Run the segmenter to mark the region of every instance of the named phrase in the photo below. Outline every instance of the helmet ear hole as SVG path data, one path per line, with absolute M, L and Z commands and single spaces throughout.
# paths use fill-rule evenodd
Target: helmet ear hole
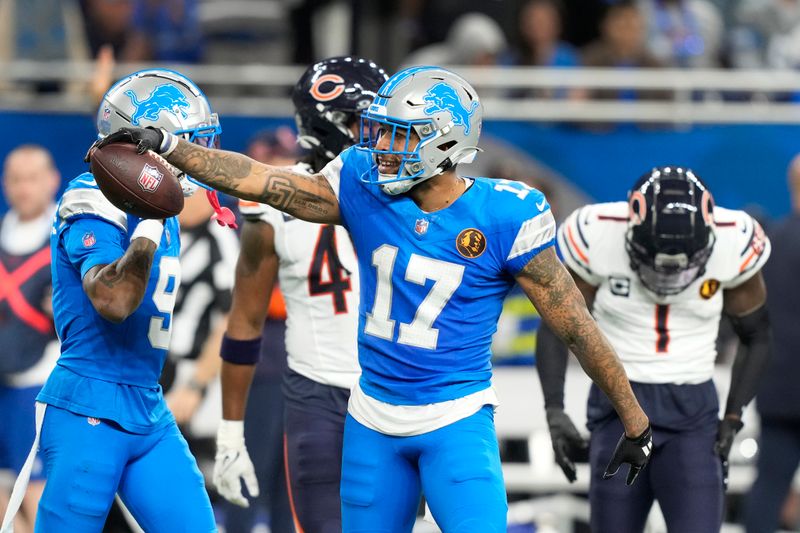
M 439 145 L 437 147 L 440 151 L 445 152 L 449 151 L 452 148 L 457 144 L 457 141 L 453 140 Z
M 646 201 L 644 195 L 639 191 L 634 191 L 631 195 L 629 202 L 629 219 L 633 225 L 638 225 L 642 223 L 646 216 Z

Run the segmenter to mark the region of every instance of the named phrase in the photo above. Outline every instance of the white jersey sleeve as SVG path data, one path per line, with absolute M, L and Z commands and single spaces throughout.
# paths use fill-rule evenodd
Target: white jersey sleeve
M 611 248 L 615 249 L 619 243 L 620 228 L 627 225 L 627 203 L 623 202 L 587 205 L 574 211 L 560 226 L 557 234 L 559 250 L 565 264 L 591 286 L 598 286 L 603 282 L 609 269 L 605 249 Z
M 91 216 L 103 219 L 113 224 L 122 230 L 127 232 L 127 215 L 111 203 L 98 188 L 94 179 L 90 174 L 85 174 L 75 180 L 64 194 L 59 204 L 58 213 L 59 220 L 66 221 L 77 216 Z
M 321 170 L 321 174 L 327 179 L 333 190 L 337 198 L 339 198 L 340 185 L 341 179 L 341 172 L 344 164 L 341 154 L 331 161 Z
M 771 252 L 771 243 L 758 222 L 749 215 L 743 211 L 715 207 L 714 211 L 715 225 L 715 252 L 718 248 L 720 253 L 712 256 L 725 257 L 724 261 L 709 261 L 707 271 L 710 276 L 720 280 L 721 288 L 726 289 L 735 288 L 748 280 L 758 272 L 768 260 Z

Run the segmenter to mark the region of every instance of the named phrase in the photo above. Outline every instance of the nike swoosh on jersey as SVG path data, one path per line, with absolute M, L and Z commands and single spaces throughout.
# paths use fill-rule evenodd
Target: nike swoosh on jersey
M 541 211 L 543 211 L 546 204 L 546 200 L 542 199 L 541 203 L 536 203 L 536 207 Z

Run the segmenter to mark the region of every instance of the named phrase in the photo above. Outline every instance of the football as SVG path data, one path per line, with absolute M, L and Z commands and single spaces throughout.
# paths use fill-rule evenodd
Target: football
M 184 199 L 182 189 L 176 176 L 177 169 L 173 167 L 163 158 L 151 151 L 138 155 L 135 144 L 109 144 L 93 151 L 90 158 L 90 168 L 95 180 L 105 197 L 114 205 L 127 213 L 146 219 L 165 219 L 176 215 L 183 209 Z

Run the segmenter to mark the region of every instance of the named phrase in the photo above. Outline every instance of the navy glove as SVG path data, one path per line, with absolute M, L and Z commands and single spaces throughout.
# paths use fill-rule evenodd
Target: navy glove
M 714 448 L 715 453 L 719 455 L 722 463 L 723 486 L 727 490 L 728 483 L 729 461 L 729 456 L 735 436 L 743 428 L 743 421 L 736 419 L 724 418 L 719 422 L 717 439 Z
M 652 430 L 649 424 L 647 428 L 640 436 L 633 438 L 627 437 L 624 433 L 618 442 L 614 453 L 603 475 L 603 479 L 608 479 L 614 476 L 618 471 L 622 464 L 627 463 L 630 465 L 626 483 L 628 485 L 632 485 L 635 481 L 639 473 L 648 463 L 652 450 Z
M 576 472 L 575 461 L 584 462 L 588 461 L 588 441 L 581 436 L 569 416 L 560 408 L 547 408 L 546 415 L 556 462 L 562 470 L 570 483 L 576 481 Z

